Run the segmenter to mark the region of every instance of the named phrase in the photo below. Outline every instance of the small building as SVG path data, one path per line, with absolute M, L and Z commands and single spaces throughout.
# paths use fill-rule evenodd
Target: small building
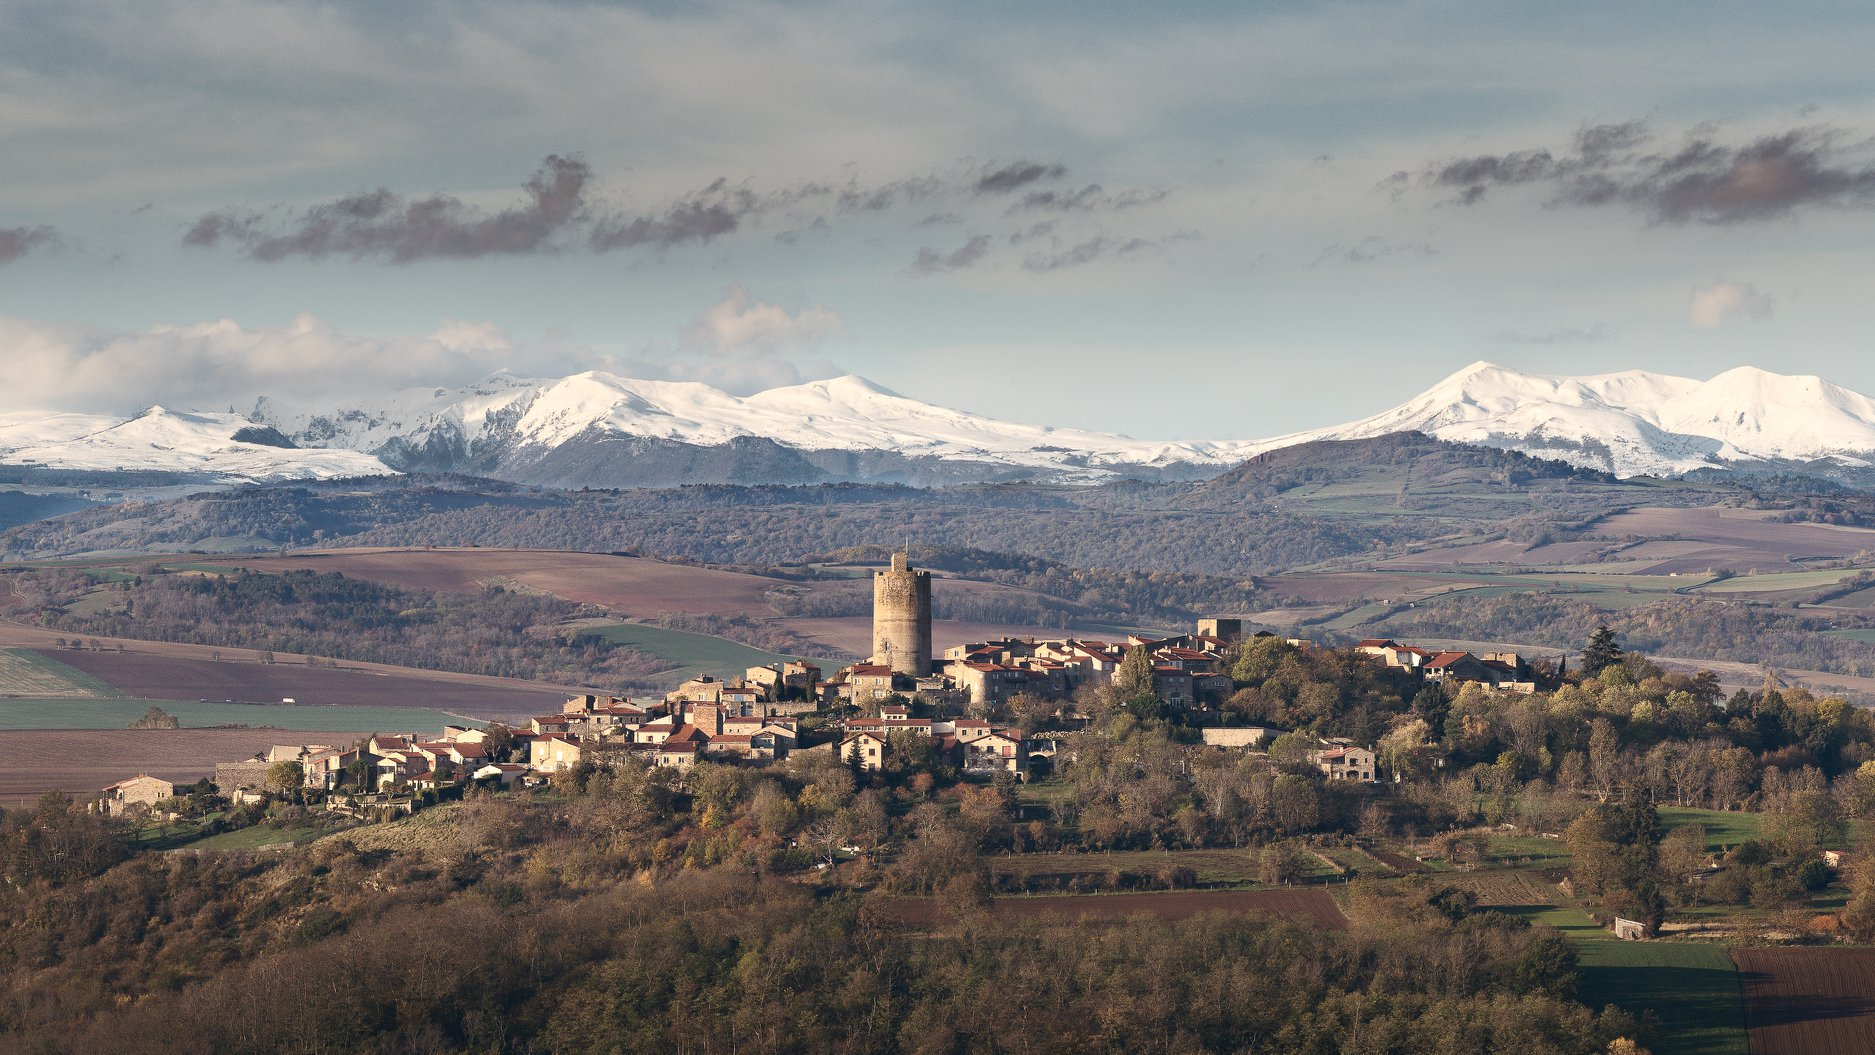
M 174 798 L 174 786 L 172 782 L 144 774 L 139 775 L 113 784 L 102 789 L 100 802 L 105 813 L 111 816 L 133 815 L 147 812 L 158 803 Z
M 860 768 L 869 771 L 878 771 L 882 769 L 888 742 L 882 733 L 862 731 L 848 734 L 840 743 L 840 758 L 845 762 L 858 764 Z
M 1624 940 L 1644 940 L 1650 936 L 1650 929 L 1645 923 L 1616 916 L 1613 922 L 1613 930 L 1617 938 Z
M 570 769 L 581 761 L 583 753 L 582 745 L 576 738 L 565 735 L 549 735 L 538 738 L 530 744 L 529 767 L 537 772 L 552 773 Z
M 490 763 L 476 770 L 472 775 L 477 782 L 488 781 L 496 783 L 503 787 L 509 786 L 524 778 L 529 769 L 526 765 L 511 763 Z
M 994 730 L 985 735 L 963 743 L 963 772 L 972 775 L 988 775 L 1000 770 L 1009 772 L 1020 779 L 1027 775 L 1028 755 L 1026 743 L 1018 734 L 1008 731 Z
M 1349 781 L 1365 783 L 1373 783 L 1377 781 L 1375 752 L 1341 740 L 1323 741 L 1323 747 L 1312 754 L 1312 759 L 1328 780 L 1335 781 Z

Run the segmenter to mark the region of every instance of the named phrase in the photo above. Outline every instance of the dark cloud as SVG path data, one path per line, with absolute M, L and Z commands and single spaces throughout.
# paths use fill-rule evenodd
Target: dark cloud
M 1611 339 L 1613 332 L 1603 324 L 1597 323 L 1587 327 L 1573 326 L 1545 332 L 1533 333 L 1506 330 L 1493 333 L 1489 339 L 1495 342 L 1504 344 L 1544 346 L 1597 343 Z
M 748 188 L 730 187 L 725 180 L 719 179 L 700 192 L 676 203 L 660 214 L 627 218 L 609 218 L 598 222 L 590 237 L 590 245 L 599 252 L 646 246 L 664 249 L 691 243 L 704 243 L 736 231 L 745 220 L 763 209 L 762 201 Z
M 1153 204 L 1165 198 L 1168 193 L 1161 189 L 1130 190 L 1108 195 L 1100 184 L 1089 184 L 1077 190 L 1064 191 L 1049 190 L 1029 192 L 1011 207 L 1010 212 L 1028 210 L 1078 212 L 1102 210 L 1118 210 Z
M 1875 204 L 1875 164 L 1865 143 L 1846 146 L 1841 132 L 1825 128 L 1795 129 L 1733 145 L 1720 142 L 1709 129 L 1691 131 L 1677 149 L 1664 152 L 1643 149 L 1653 138 L 1642 122 L 1589 126 L 1576 134 L 1573 152 L 1558 156 L 1541 149 L 1459 159 L 1431 167 L 1424 175 L 1431 184 L 1454 191 L 1456 205 L 1476 205 L 1494 188 L 1539 185 L 1551 189 L 1553 206 L 1624 206 L 1642 211 L 1654 222 L 1728 224 L 1781 218 L 1801 208 L 1864 208 Z
M 51 226 L 40 225 L 31 227 L 0 228 L 0 265 L 14 262 L 37 250 L 56 246 L 61 242 L 57 233 Z
M 229 212 L 205 214 L 184 236 L 185 244 L 212 248 L 224 241 L 239 241 L 252 259 L 271 262 L 299 255 L 314 259 L 338 254 L 355 258 L 383 258 L 398 263 L 437 258 L 463 258 L 540 252 L 552 248 L 554 237 L 583 219 L 591 170 L 583 160 L 551 154 L 524 187 L 523 202 L 490 215 L 448 194 L 412 199 L 382 188 L 310 207 L 291 219 L 284 231 L 269 230 L 254 216 Z
M 988 170 L 977 179 L 973 190 L 978 194 L 997 194 L 1008 193 L 1037 181 L 1059 179 L 1066 175 L 1065 165 L 1057 164 L 1047 164 L 1030 161 L 1020 161 Z
M 910 268 L 913 274 L 931 274 L 968 268 L 982 261 L 987 254 L 991 243 L 990 235 L 972 235 L 962 246 L 948 253 L 944 253 L 928 247 L 919 250 Z

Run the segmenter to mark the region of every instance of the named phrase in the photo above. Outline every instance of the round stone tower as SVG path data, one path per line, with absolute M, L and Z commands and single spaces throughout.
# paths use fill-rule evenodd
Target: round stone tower
M 932 662 L 931 598 L 931 573 L 912 569 L 906 552 L 893 554 L 890 570 L 876 572 L 872 663 L 888 666 L 895 673 L 916 677 L 927 676 Z

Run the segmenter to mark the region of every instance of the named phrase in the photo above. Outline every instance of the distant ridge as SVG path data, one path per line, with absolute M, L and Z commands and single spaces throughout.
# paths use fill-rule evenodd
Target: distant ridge
M 923 485 L 1024 479 L 1080 484 L 1112 479 L 1206 479 L 1259 454 L 1318 441 L 1371 439 L 1405 432 L 1521 453 L 1621 476 L 1668 476 L 1739 469 L 1822 474 L 1875 473 L 1875 400 L 1812 376 L 1788 376 L 1741 366 L 1704 381 L 1639 371 L 1578 377 L 1538 374 L 1478 361 L 1393 408 L 1346 424 L 1253 441 L 1139 440 L 1116 434 L 1006 422 L 918 401 L 853 374 L 737 396 L 702 383 L 640 380 L 597 371 L 541 380 L 497 373 L 471 385 L 406 391 L 338 406 L 302 408 L 260 398 L 251 414 L 177 412 L 157 406 L 127 421 L 79 414 L 0 414 L 0 463 L 90 471 L 159 469 L 246 480 L 329 478 L 403 472 L 462 473 L 548 487 L 618 487 L 713 483 L 885 482 Z

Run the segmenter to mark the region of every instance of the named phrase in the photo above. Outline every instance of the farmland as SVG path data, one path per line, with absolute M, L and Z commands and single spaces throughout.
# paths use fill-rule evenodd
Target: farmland
M 0 698 L 36 698 L 111 697 L 119 694 L 114 686 L 63 663 L 50 656 L 22 649 L 0 648 Z
M 388 674 L 354 666 L 330 667 L 299 664 L 219 661 L 142 652 L 88 651 L 74 650 L 60 653 L 60 660 L 131 695 L 149 699 L 193 698 L 244 703 L 268 703 L 290 698 L 300 704 L 415 708 L 448 711 L 484 717 L 518 718 L 558 707 L 569 691 L 557 686 L 523 682 L 499 682 L 492 679 L 461 681 L 417 676 L 422 672 Z
M 586 627 L 582 632 L 681 664 L 676 670 L 665 672 L 662 676 L 673 681 L 708 675 L 724 679 L 740 676 L 750 666 L 776 664 L 795 658 L 764 651 L 723 638 L 637 623 L 600 623 Z
M 685 611 L 723 615 L 772 615 L 765 598 L 769 590 L 789 586 L 785 581 L 749 574 L 643 558 L 594 553 L 470 548 L 466 549 L 369 549 L 322 551 L 275 557 L 246 557 L 200 562 L 205 567 L 275 572 L 298 569 L 335 573 L 402 589 L 447 593 L 476 593 L 490 586 L 537 591 L 571 601 L 604 607 L 624 617 L 650 618 L 662 611 Z
M 0 731 L 0 802 L 11 807 L 51 787 L 84 796 L 125 777 L 143 773 L 174 781 L 193 781 L 213 773 L 215 762 L 241 760 L 267 748 L 282 736 L 277 730 L 22 730 Z M 371 733 L 371 729 L 327 732 L 322 739 L 345 743 Z
M 1743 1055 L 1764 1049 L 1746 1044 L 1745 1020 L 1738 976 L 1724 948 L 1711 944 L 1619 941 L 1602 933 L 1602 938 L 1577 942 L 1584 1002 L 1596 1008 L 1612 1003 L 1637 1013 L 1651 1011 L 1659 1018 L 1662 1036 L 1653 1049 L 1659 1055 Z
M 1875 949 L 1741 948 L 1732 952 L 1743 986 L 1753 1055 L 1868 1055 L 1875 1050 Z
M 312 732 L 355 730 L 434 732 L 446 724 L 474 724 L 441 710 L 413 707 L 270 705 L 179 700 L 121 699 L 0 699 L 0 730 L 65 729 L 123 729 L 155 705 L 176 718 L 183 729 L 214 729 L 236 727 Z

